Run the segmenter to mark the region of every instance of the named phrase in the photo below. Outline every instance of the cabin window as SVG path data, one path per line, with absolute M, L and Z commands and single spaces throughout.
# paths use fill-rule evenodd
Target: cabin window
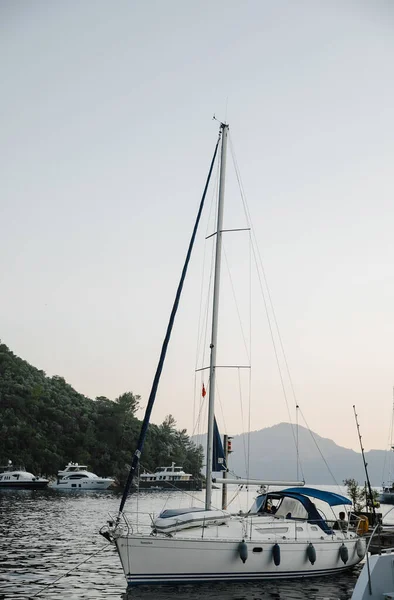
M 284 497 L 282 501 L 278 507 L 275 516 L 277 517 L 290 518 L 287 516 L 290 512 L 292 518 L 308 520 L 308 513 L 305 508 L 302 504 L 298 499 L 288 497 Z
M 311 530 L 316 531 L 318 531 L 318 527 L 313 525 L 311 526 Z
M 253 553 L 261 553 L 263 551 L 262 547 L 254 547 L 253 549 Z
M 298 531 L 304 531 L 303 527 L 297 526 L 296 529 Z
M 264 534 L 267 533 L 287 533 L 289 529 L 288 527 L 264 527 L 259 528 L 256 528 L 257 531 Z

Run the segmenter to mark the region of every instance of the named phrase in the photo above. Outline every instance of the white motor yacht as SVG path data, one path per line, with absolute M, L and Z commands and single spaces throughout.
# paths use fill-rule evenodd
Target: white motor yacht
M 0 467 L 0 488 L 27 489 L 41 489 L 47 487 L 49 480 L 40 477 L 37 477 L 31 473 L 20 467 L 14 467 L 11 461 L 9 461 L 8 465 Z
M 114 479 L 100 477 L 93 473 L 87 470 L 87 466 L 76 463 L 70 462 L 63 470 L 59 470 L 57 476 L 57 480 L 49 485 L 51 488 L 61 490 L 105 490 L 114 484 Z
M 164 489 L 169 490 L 180 490 L 198 491 L 202 489 L 202 480 L 193 478 L 193 475 L 184 471 L 182 466 L 175 466 L 175 462 L 172 462 L 171 467 L 158 467 L 154 473 L 145 472 L 140 475 L 137 483 L 135 484 L 141 489 L 149 489 L 160 490 Z

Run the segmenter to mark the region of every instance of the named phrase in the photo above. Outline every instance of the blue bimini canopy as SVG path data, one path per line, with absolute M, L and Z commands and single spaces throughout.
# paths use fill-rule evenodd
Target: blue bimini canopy
M 321 500 L 325 502 L 331 506 L 344 505 L 350 505 L 353 503 L 349 499 L 344 496 L 331 492 L 305 487 L 295 487 L 282 490 L 281 489 L 281 493 L 295 493 L 314 498 Z

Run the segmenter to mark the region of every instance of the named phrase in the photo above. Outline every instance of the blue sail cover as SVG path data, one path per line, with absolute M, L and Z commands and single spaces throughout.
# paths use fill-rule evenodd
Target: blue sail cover
M 282 493 L 295 493 L 307 496 L 321 500 L 325 502 L 331 506 L 344 505 L 350 505 L 352 504 L 351 500 L 339 494 L 331 492 L 305 487 L 294 487 L 281 490 Z
M 227 468 L 223 446 L 219 431 L 216 420 L 214 417 L 214 433 L 213 446 L 212 467 L 212 471 L 215 472 L 226 471 Z

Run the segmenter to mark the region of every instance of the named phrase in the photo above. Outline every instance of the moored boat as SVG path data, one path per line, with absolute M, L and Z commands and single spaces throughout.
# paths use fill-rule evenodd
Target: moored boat
M 58 471 L 57 477 L 56 481 L 50 483 L 50 487 L 53 489 L 62 490 L 76 490 L 80 491 L 87 490 L 105 490 L 114 484 L 114 479 L 101 477 L 87 470 L 87 465 L 80 465 L 77 463 L 69 462 L 65 469 Z
M 10 460 L 7 465 L 0 468 L 0 488 L 27 489 L 42 489 L 48 486 L 49 480 L 39 477 L 38 477 L 21 467 L 14 467 Z
M 184 471 L 182 466 L 175 466 L 174 461 L 170 467 L 158 467 L 154 473 L 145 472 L 141 474 L 135 484 L 135 485 L 141 489 L 164 490 L 179 490 L 198 491 L 202 489 L 202 484 L 201 479 L 194 478 L 193 475 Z
M 216 581 L 236 581 L 274 579 L 324 575 L 343 571 L 358 563 L 365 554 L 365 539 L 358 536 L 355 529 L 348 528 L 335 530 L 332 522 L 327 521 L 316 507 L 315 502 L 325 504 L 327 511 L 331 506 L 350 505 L 350 501 L 343 496 L 310 488 L 290 488 L 276 492 L 259 494 L 247 515 L 231 515 L 227 511 L 195 509 L 166 510 L 153 520 L 151 527 L 136 527 L 125 517 L 125 527 L 120 527 L 114 535 L 115 541 L 129 586 L 170 583 L 174 584 Z M 128 533 L 133 526 L 133 534 Z

